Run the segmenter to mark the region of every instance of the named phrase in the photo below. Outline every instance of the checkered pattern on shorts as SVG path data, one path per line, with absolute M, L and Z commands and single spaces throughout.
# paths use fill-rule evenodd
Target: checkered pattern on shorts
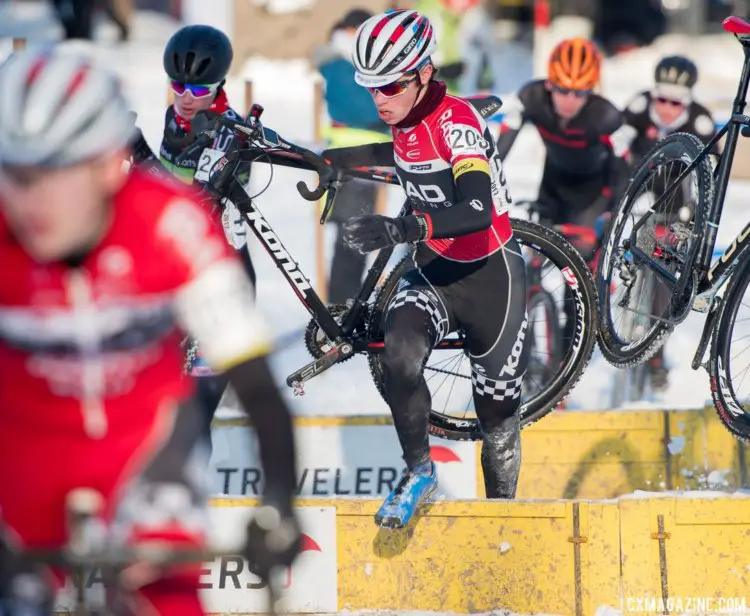
M 523 375 L 517 378 L 508 380 L 497 380 L 489 378 L 485 375 L 481 374 L 472 368 L 472 382 L 476 393 L 480 395 L 491 396 L 493 400 L 500 401 L 519 398 L 521 394 Z
M 446 316 L 441 309 L 440 305 L 425 293 L 420 290 L 410 289 L 406 289 L 397 293 L 390 302 L 388 309 L 390 311 L 405 305 L 412 304 L 429 315 L 437 338 L 434 344 L 439 343 L 449 332 L 449 322 Z

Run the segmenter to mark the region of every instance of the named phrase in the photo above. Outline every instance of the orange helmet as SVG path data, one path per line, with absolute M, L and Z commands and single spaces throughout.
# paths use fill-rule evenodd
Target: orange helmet
M 562 41 L 555 47 L 550 56 L 548 66 L 548 78 L 552 85 L 562 88 L 581 91 L 593 89 L 600 80 L 601 54 L 593 42 L 583 38 L 577 37 Z

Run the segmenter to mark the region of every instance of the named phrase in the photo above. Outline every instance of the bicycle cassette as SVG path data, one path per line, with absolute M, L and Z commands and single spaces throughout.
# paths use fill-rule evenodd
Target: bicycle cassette
M 311 356 L 315 359 L 319 359 L 332 348 L 333 344 L 326 334 L 321 329 L 316 321 L 313 318 L 308 324 L 305 330 L 304 338 L 306 347 Z M 342 304 L 333 304 L 326 306 L 337 324 L 341 324 L 344 317 L 349 309 L 349 306 Z M 359 320 L 363 326 L 367 321 L 367 314 L 364 310 Z M 355 330 L 360 329 L 359 323 Z

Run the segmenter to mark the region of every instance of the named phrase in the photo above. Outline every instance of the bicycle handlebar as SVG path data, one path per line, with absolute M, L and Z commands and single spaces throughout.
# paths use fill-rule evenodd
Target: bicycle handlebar
M 249 121 L 238 121 L 216 112 L 204 111 L 199 113 L 192 122 L 191 131 L 198 135 L 196 142 L 187 149 L 192 153 L 197 149 L 199 141 L 203 138 L 207 138 L 209 143 L 215 138 L 216 132 L 211 126 L 211 122 L 215 122 L 233 131 L 237 137 L 244 141 L 252 141 L 254 146 L 262 150 L 279 150 L 295 153 L 311 167 L 319 176 L 319 182 L 317 187 L 311 191 L 303 181 L 299 181 L 296 185 L 298 191 L 303 198 L 309 201 L 315 201 L 321 198 L 336 175 L 336 170 L 322 157 L 307 149 L 282 139 L 275 131 L 265 129 L 258 119 L 260 114 L 252 115 Z M 182 156 L 189 155 L 187 150 Z

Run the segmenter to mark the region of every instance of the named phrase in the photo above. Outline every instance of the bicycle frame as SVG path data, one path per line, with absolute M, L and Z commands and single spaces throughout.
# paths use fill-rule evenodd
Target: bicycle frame
M 706 215 L 706 231 L 700 242 L 694 265 L 697 286 L 694 307 L 706 312 L 714 296 L 730 277 L 750 244 L 750 222 L 715 263 L 711 262 L 714 251 L 732 165 L 739 135 L 750 137 L 750 116 L 744 114 L 750 78 L 750 40 L 739 38 L 743 48 L 744 58 L 743 67 L 729 122 L 702 149 L 700 153 L 675 180 L 671 182 L 664 192 L 651 207 L 652 212 L 669 197 L 692 171 L 709 155 L 712 148 L 726 135 L 726 146 L 714 171 L 716 190 Z M 629 250 L 636 262 L 649 268 L 669 286 L 673 294 L 682 293 L 689 282 L 690 276 L 684 276 L 678 279 L 635 245 L 638 229 L 644 226 L 650 216 L 644 216 L 635 224 L 631 233 Z
M 699 368 L 712 334 L 721 303 L 717 295 L 719 291 L 728 281 L 750 248 L 750 222 L 737 236 L 719 259 L 712 261 L 733 161 L 739 136 L 750 137 L 750 116 L 744 113 L 750 81 L 750 37 L 737 35 L 737 39 L 742 45 L 744 57 L 743 66 L 729 121 L 701 150 L 676 179 L 670 182 L 661 196 L 651 205 L 650 214 L 642 217 L 634 226 L 631 232 L 628 249 L 635 263 L 646 267 L 656 274 L 671 291 L 673 297 L 682 295 L 693 280 L 696 285 L 688 308 L 696 311 L 708 313 L 697 349 L 690 366 L 695 370 Z M 709 156 L 712 149 L 726 135 L 726 145 L 712 174 L 716 189 L 706 213 L 705 234 L 700 238 L 691 273 L 685 272 L 679 279 L 636 245 L 637 233 L 661 204 L 674 192 L 694 169 Z M 685 309 L 680 315 L 672 315 L 667 319 L 660 319 L 676 324 L 689 313 Z
M 287 385 L 294 388 L 296 394 L 301 394 L 303 383 L 356 353 L 380 353 L 384 347 L 383 340 L 372 340 L 365 334 L 354 335 L 355 330 L 361 323 L 369 300 L 393 252 L 393 246 L 380 250 L 363 283 L 357 296 L 347 310 L 339 324 L 328 307 L 322 301 L 309 280 L 235 176 L 236 167 L 229 167 L 230 157 L 226 155 L 220 162 L 215 164 L 213 173 L 228 181 L 227 192 L 214 188 L 220 198 L 229 200 L 242 213 L 253 233 L 257 237 L 320 329 L 333 344 L 327 352 L 287 378 Z M 327 191 L 326 202 L 319 224 L 324 224 L 332 208 L 337 190 L 346 178 L 357 178 L 389 184 L 400 184 L 397 174 L 377 168 L 334 169 L 318 155 L 284 140 L 274 131 L 265 128 L 258 122 L 264 108 L 254 104 L 245 122 L 231 120 L 220 114 L 204 112 L 193 121 L 192 131 L 196 136 L 195 141 L 182 155 L 208 147 L 216 132 L 211 126 L 211 114 L 216 122 L 231 128 L 239 138 L 238 143 L 248 143 L 248 136 L 256 146 L 240 148 L 232 153 L 232 160 L 238 162 L 261 162 L 316 171 L 320 179 L 319 187 L 311 192 L 302 181 L 297 183 L 297 189 L 304 198 L 310 201 L 318 201 Z M 473 105 L 482 116 L 489 117 L 500 107 L 501 103 L 496 97 L 474 99 Z M 464 348 L 463 339 L 459 338 L 440 341 L 437 348 L 460 349 Z
M 314 377 L 353 354 L 362 352 L 373 353 L 383 352 L 384 344 L 383 340 L 373 340 L 366 336 L 354 336 L 354 330 L 360 322 L 370 298 L 393 253 L 394 247 L 381 249 L 368 272 L 357 296 L 339 324 L 313 287 L 310 281 L 240 183 L 233 177 L 227 199 L 232 202 L 243 215 L 253 233 L 266 250 L 301 302 L 334 346 L 328 353 L 287 377 L 287 385 L 298 390 L 302 383 Z M 398 184 L 395 175 L 381 170 L 363 169 L 346 170 L 347 175 L 383 183 Z M 448 339 L 441 341 L 437 348 L 463 348 L 463 339 Z M 329 189 L 326 208 L 330 208 L 335 197 L 335 189 Z M 302 167 L 291 159 L 281 164 Z

